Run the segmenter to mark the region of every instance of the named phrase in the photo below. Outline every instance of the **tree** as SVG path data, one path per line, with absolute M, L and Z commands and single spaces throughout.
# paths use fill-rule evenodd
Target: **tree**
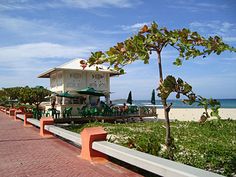
M 21 103 L 25 104 L 29 103 L 28 104 L 32 105 L 34 101 L 32 91 L 33 91 L 32 88 L 31 88 L 28 86 L 24 87 L 23 86 L 20 90 L 19 95 L 19 99 Z
M 14 106 L 14 102 L 20 101 L 19 100 L 19 94 L 21 87 L 11 87 L 9 88 L 3 88 L 4 94 L 5 92 L 6 97 L 8 97 L 8 98 L 7 102 L 11 104 L 11 108 L 12 107 Z
M 5 91 L 4 90 L 0 90 L 0 104 L 1 106 L 5 106 L 8 99 L 8 98 Z
M 31 88 L 31 95 L 30 93 L 32 100 L 32 104 L 34 104 L 35 105 L 37 110 L 39 110 L 39 106 L 45 99 L 45 97 L 51 95 L 51 91 L 50 91 L 45 88 L 41 86 L 37 86 L 33 88 Z
M 14 100 L 19 98 L 19 94 L 21 87 L 12 87 L 8 88 L 3 88 L 3 90 L 10 100 Z
M 105 52 L 99 51 L 91 54 L 91 56 L 88 61 L 89 65 L 108 63 L 123 75 L 124 71 L 123 67 L 137 60 L 142 60 L 145 65 L 149 63 L 150 56 L 154 51 L 157 55 L 157 62 L 159 70 L 159 80 L 158 95 L 161 99 L 163 105 L 166 123 L 166 138 L 165 142 L 170 159 L 174 159 L 171 152 L 173 144 L 170 129 L 169 114 L 172 104 L 167 105 L 167 99 L 170 94 L 174 92 L 176 93 L 176 98 L 180 98 L 180 94 L 186 96 L 185 103 L 192 104 L 197 101 L 202 106 L 201 102 L 205 99 L 196 95 L 192 90 L 192 86 L 180 78 L 176 79 L 175 77 L 169 75 L 164 79 L 162 68 L 162 61 L 161 54 L 164 48 L 169 46 L 177 50 L 179 55 L 178 56 L 173 63 L 178 66 L 182 65 L 183 60 L 188 60 L 200 56 L 204 58 L 208 55 L 215 53 L 218 55 L 227 50 L 231 51 L 235 51 L 235 49 L 224 43 L 221 38 L 217 36 L 205 38 L 196 32 L 193 32 L 186 28 L 173 30 L 169 30 L 165 27 L 160 29 L 154 21 L 150 27 L 144 25 L 139 32 L 139 33 L 122 42 L 117 43 L 116 45 Z M 205 107 L 212 107 L 215 115 L 219 107 L 219 103 L 215 100 L 210 102 L 206 101 Z M 209 116 L 206 109 L 205 114 Z
M 51 92 L 45 88 L 41 86 L 31 87 L 27 86 L 25 87 L 21 87 L 3 88 L 4 89 L 0 92 L 0 96 L 3 99 L 7 97 L 9 101 L 10 100 L 14 100 L 16 99 L 21 103 L 26 104 L 35 105 L 37 110 L 39 110 L 39 106 L 45 99 L 45 97 L 51 94 Z M 2 95 L 4 96 L 1 96 Z

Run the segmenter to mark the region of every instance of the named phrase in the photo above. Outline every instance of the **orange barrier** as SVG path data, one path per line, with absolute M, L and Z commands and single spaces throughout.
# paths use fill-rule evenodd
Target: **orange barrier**
M 6 114 L 9 114 L 9 108 L 6 108 L 5 111 Z
M 1 112 L 5 113 L 5 110 L 6 108 L 2 106 L 1 105 L 0 110 Z
M 91 161 L 97 158 L 101 158 L 108 159 L 108 156 L 98 151 L 92 149 L 92 143 L 95 141 L 104 141 L 106 140 L 107 132 L 101 127 L 94 127 L 90 128 L 85 128 L 81 133 L 82 145 L 81 158 Z
M 26 127 L 31 126 L 31 124 L 27 122 L 27 118 L 32 118 L 34 116 L 30 113 L 25 113 L 24 116 L 24 126 Z
M 17 111 L 13 108 L 12 107 L 9 111 L 9 116 L 11 116 L 15 119 L 14 115 L 15 117 L 15 111 Z
M 40 120 L 40 135 L 42 136 L 51 135 L 51 133 L 44 129 L 44 126 L 47 125 L 53 125 L 54 123 L 54 121 L 52 117 L 42 117 Z

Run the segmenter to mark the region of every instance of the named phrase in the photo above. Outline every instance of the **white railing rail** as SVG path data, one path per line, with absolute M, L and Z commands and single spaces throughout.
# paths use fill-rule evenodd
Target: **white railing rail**
M 107 155 L 115 158 L 130 164 L 146 170 L 155 174 L 157 174 L 161 176 L 170 177 L 221 177 L 223 176 L 217 174 L 200 169 L 180 163 L 169 160 L 138 151 L 127 148 L 113 143 L 110 143 L 106 141 L 99 141 L 93 143 L 92 148 Z
M 69 140 L 74 143 L 80 146 L 81 146 L 81 138 L 80 134 L 72 132 L 56 126 L 54 125 L 45 125 L 45 129 L 50 132 L 65 139 Z
M 72 142 L 77 145 L 81 146 L 81 139 L 80 134 L 72 132 L 56 126 L 54 125 L 45 125 L 44 129 L 56 135 Z M 35 126 L 40 128 L 40 121 L 36 119 L 32 118 L 27 118 L 27 122 L 28 122 Z M 17 114 L 17 117 L 23 120 L 24 120 L 24 115 L 20 114 Z

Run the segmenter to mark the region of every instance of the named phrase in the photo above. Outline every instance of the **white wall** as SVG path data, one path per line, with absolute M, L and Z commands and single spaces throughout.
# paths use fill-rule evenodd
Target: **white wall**
M 97 90 L 108 92 L 110 91 L 110 79 L 109 74 L 101 72 L 93 71 L 88 71 L 90 72 L 84 71 L 58 71 L 52 74 L 51 73 L 50 81 L 51 91 L 57 92 L 61 92 L 78 90 L 83 89 L 87 87 L 92 87 Z
M 70 91 L 82 89 L 86 87 L 86 73 L 81 71 L 64 71 L 64 91 Z
M 109 75 L 105 73 L 97 72 L 88 72 L 87 75 L 87 86 L 89 87 L 93 87 L 94 89 L 104 91 L 108 91 L 109 93 Z
M 58 71 L 58 72 L 53 73 L 50 78 L 50 83 L 51 91 L 56 92 L 63 91 L 64 84 L 63 83 L 63 73 L 62 71 Z

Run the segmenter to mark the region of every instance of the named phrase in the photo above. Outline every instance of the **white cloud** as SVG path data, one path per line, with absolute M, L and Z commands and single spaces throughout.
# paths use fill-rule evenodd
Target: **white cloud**
M 7 87 L 19 85 L 23 86 L 24 85 L 29 85 L 33 86 L 37 85 L 41 85 L 48 86 L 48 80 L 43 80 L 37 79 L 37 76 L 48 69 L 62 64 L 65 62 L 77 57 L 86 58 L 89 56 L 91 51 L 96 48 L 88 46 L 80 47 L 63 45 L 54 43 L 49 43 L 45 42 L 43 43 L 32 43 L 3 47 L 0 48 L 0 81 L 1 79 L 0 87 Z
M 225 33 L 229 33 L 230 31 L 234 31 L 235 33 L 236 29 L 236 25 L 232 23 L 226 22 L 215 21 L 212 21 L 208 22 L 194 22 L 190 23 L 190 27 L 194 29 L 199 30 L 202 32 L 206 33 L 207 32 L 216 33 L 220 35 L 224 35 Z
M 117 35 L 121 34 L 134 33 L 138 33 L 139 29 L 145 25 L 149 25 L 152 23 L 148 22 L 144 22 L 142 23 L 136 23 L 132 25 L 119 25 L 115 26 L 115 28 L 111 30 L 109 29 L 110 30 L 105 29 L 107 30 L 102 30 L 94 29 L 91 27 L 89 27 L 89 30 L 95 33 L 98 33 L 108 35 Z
M 9 87 L 19 85 L 19 86 L 28 85 L 33 85 L 31 86 L 40 85 L 48 86 L 48 80 L 42 80 L 36 78 L 41 73 L 49 69 L 50 68 L 55 67 L 64 63 L 65 62 L 77 57 L 86 58 L 89 56 L 91 51 L 96 49 L 95 47 L 89 46 L 80 47 L 74 46 L 63 45 L 55 43 L 49 43 L 45 42 L 43 43 L 31 43 L 11 46 L 5 47 L 0 47 L 0 81 L 1 79 L 0 87 Z
M 186 10 L 192 12 L 197 12 L 206 11 L 208 12 L 213 11 L 217 11 L 225 9 L 229 8 L 228 7 L 228 5 L 224 4 L 202 3 L 196 0 L 187 0 L 189 1 L 183 0 L 178 0 L 174 1 L 169 1 L 169 6 L 170 8 L 181 9 Z
M 223 57 L 222 59 L 226 61 L 232 61 L 236 61 L 236 56 L 234 57 Z M 232 62 L 230 62 L 230 63 L 231 63 Z
M 0 15 L 0 22 L 1 20 L 0 26 L 0 30 L 6 31 L 26 39 L 30 38 L 32 40 L 36 39 L 36 40 L 40 39 L 49 40 L 71 40 L 77 38 L 78 40 L 83 39 L 88 37 L 88 35 L 75 32 L 76 29 L 71 30 L 65 29 L 66 28 L 62 25 L 46 22 L 48 21 L 36 20 L 32 19 L 32 20 L 25 19 L 23 18 L 6 16 Z
M 201 22 L 198 21 L 190 23 L 190 28 L 206 35 L 218 35 L 222 37 L 225 42 L 236 42 L 236 24 L 228 22 L 215 21 Z
M 69 46 L 59 45 L 61 44 L 48 43 L 44 42 L 46 43 L 34 43 L 18 45 L 0 48 L 0 68 L 4 68 L 10 70 L 19 71 L 26 70 L 30 71 L 31 70 L 41 70 L 49 65 L 55 64 L 55 63 L 59 64 L 60 60 L 58 59 L 63 59 L 67 58 L 69 59 L 77 57 L 85 57 L 89 56 L 90 52 L 96 48 L 92 47 L 83 47 Z
M 74 57 L 80 55 L 84 56 L 89 52 L 95 48 L 93 47 L 86 47 L 80 48 L 67 46 L 59 45 L 61 44 L 48 43 L 44 42 L 46 43 L 34 43 L 18 45 L 14 46 L 4 47 L 0 48 L 0 59 L 6 58 L 11 59 L 17 58 L 22 59 L 39 58 L 43 58 L 48 57 L 46 58 L 65 57 Z
M 110 6 L 122 8 L 129 8 L 135 5 L 135 4 L 141 2 L 139 1 L 121 0 L 88 0 L 63 0 L 61 1 L 70 6 L 75 6 L 79 8 L 89 9 L 90 8 L 108 7 Z
M 123 25 L 121 26 L 122 30 L 127 31 L 133 31 L 137 32 L 139 29 L 145 25 L 150 25 L 150 22 L 144 22 L 142 23 L 136 23 L 132 25 Z
M 223 37 L 224 41 L 229 42 L 236 42 L 236 36 L 234 37 Z
M 131 8 L 141 3 L 141 0 L 62 0 L 52 1 L 54 0 L 48 1 L 43 3 L 39 1 L 27 0 L 20 1 L 16 0 L 6 1 L 8 0 L 4 0 L 0 2 L 0 11 L 17 10 L 37 10 L 49 8 L 66 8 L 64 7 L 73 8 L 79 8 L 83 9 L 100 8 L 115 7 L 120 8 Z

